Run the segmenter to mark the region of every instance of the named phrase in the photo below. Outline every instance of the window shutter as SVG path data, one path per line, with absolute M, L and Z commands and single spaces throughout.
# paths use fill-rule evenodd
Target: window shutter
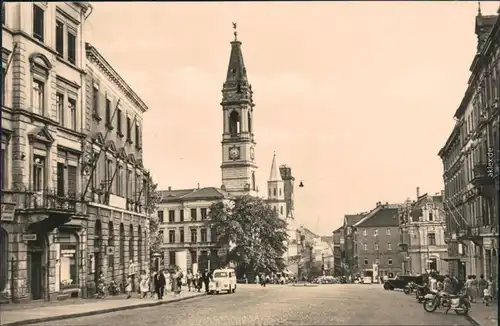
M 68 166 L 68 193 L 73 194 L 75 194 L 77 190 L 77 168 L 73 166 Z

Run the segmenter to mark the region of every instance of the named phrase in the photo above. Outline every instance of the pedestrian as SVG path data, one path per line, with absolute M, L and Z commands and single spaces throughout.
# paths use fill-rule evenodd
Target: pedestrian
M 202 292 L 201 291 L 203 287 L 203 275 L 199 273 L 197 273 L 197 284 L 198 292 Z
M 158 300 L 163 300 L 164 290 L 166 283 L 165 277 L 162 270 L 160 270 L 156 275 L 155 284 L 155 288 Z
M 205 287 L 205 291 L 208 295 L 209 291 L 210 275 L 208 271 L 206 269 L 203 274 L 203 282 Z
M 175 273 L 175 277 L 174 281 L 175 285 L 174 290 L 174 295 L 180 295 L 181 291 L 183 274 L 179 267 L 176 271 Z
M 471 290 L 471 295 L 472 299 L 471 302 L 475 302 L 477 301 L 478 293 L 478 280 L 476 279 L 476 275 L 472 275 L 472 280 L 470 284 Z
M 454 291 L 452 281 L 449 275 L 447 274 L 446 273 L 443 283 L 444 292 L 451 294 L 453 294 Z
M 481 274 L 478 283 L 478 293 L 481 298 L 483 298 L 484 292 L 484 290 L 488 287 L 488 283 L 484 276 L 484 274 Z
M 149 279 L 147 274 L 146 271 L 142 270 L 140 274 L 140 285 L 139 283 L 140 297 L 141 299 L 145 297 L 149 291 Z
M 127 295 L 126 299 L 127 299 L 131 298 L 132 287 L 132 283 L 133 281 L 131 275 L 128 275 L 126 280 L 126 284 L 125 289 Z
M 258 274 L 255 276 L 255 280 L 256 284 L 260 284 L 260 278 Z
M 158 272 L 154 270 L 149 280 L 150 282 L 150 295 L 151 299 L 157 292 L 156 290 L 157 276 Z
M 188 291 L 191 292 L 191 288 L 193 287 L 193 291 L 195 290 L 195 286 L 193 282 L 193 279 L 194 277 L 191 271 L 192 270 L 188 270 L 186 277 L 186 282 L 188 287 Z
M 470 285 L 471 285 L 472 280 L 472 276 L 470 275 L 468 275 L 465 284 L 465 291 L 466 289 L 467 296 L 472 303 L 472 290 Z

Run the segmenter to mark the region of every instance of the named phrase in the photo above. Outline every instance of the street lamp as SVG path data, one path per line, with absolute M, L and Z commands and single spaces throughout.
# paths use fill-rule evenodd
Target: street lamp
M 324 254 L 322 251 L 321 255 L 322 261 L 322 273 L 324 277 L 325 275 L 325 264 L 324 257 L 325 259 Z

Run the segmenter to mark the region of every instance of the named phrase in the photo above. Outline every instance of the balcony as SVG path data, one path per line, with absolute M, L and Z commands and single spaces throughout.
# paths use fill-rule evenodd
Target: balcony
M 216 243 L 212 242 L 180 242 L 170 243 L 166 242 L 162 244 L 162 248 L 169 249 L 197 249 L 210 248 L 214 248 L 216 247 Z
M 472 242 L 479 246 L 482 246 L 482 238 L 480 235 L 481 231 L 481 227 L 479 226 L 468 226 L 461 230 L 460 229 L 459 236 L 456 238 L 460 241 L 464 241 L 467 240 Z
M 21 217 L 19 223 L 27 222 L 30 229 L 35 230 L 48 232 L 61 225 L 69 222 L 74 215 L 82 215 L 86 212 L 85 203 L 79 200 L 77 194 L 60 194 L 54 189 L 47 189 L 39 191 L 4 191 L 2 195 L 2 203 L 11 203 L 15 205 L 15 214 Z
M 482 162 L 479 162 L 473 165 L 473 173 L 474 175 L 472 180 L 471 181 L 474 186 L 493 186 L 494 184 L 493 172 L 494 173 L 492 166 L 491 169 L 486 163 Z

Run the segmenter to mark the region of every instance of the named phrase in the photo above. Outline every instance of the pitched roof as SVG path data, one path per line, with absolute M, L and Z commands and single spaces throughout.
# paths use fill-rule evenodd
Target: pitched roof
M 269 182 L 278 181 L 282 181 L 281 175 L 276 162 L 276 153 L 274 153 L 273 156 L 270 174 L 268 181 Z
M 344 227 L 342 226 L 339 227 L 332 232 L 333 233 L 342 232 L 342 231 Z
M 395 226 L 399 226 L 398 211 L 400 205 L 390 204 L 389 205 L 385 204 L 386 205 L 379 205 L 363 218 L 354 225 L 356 227 L 379 227 L 388 226 L 386 227 Z
M 241 46 L 241 42 L 237 40 L 231 41 L 231 50 L 226 79 L 226 83 L 243 82 L 247 82 L 247 75 L 242 53 Z
M 344 217 L 344 225 L 347 226 L 351 226 L 355 224 L 363 218 L 366 214 L 364 213 L 360 214 L 356 214 L 346 215 Z
M 232 198 L 232 196 L 227 192 L 221 189 L 213 187 L 206 187 L 202 188 L 170 190 L 159 191 L 161 195 L 161 199 L 160 203 L 177 202 L 191 201 L 202 200 L 213 200 L 227 198 Z

